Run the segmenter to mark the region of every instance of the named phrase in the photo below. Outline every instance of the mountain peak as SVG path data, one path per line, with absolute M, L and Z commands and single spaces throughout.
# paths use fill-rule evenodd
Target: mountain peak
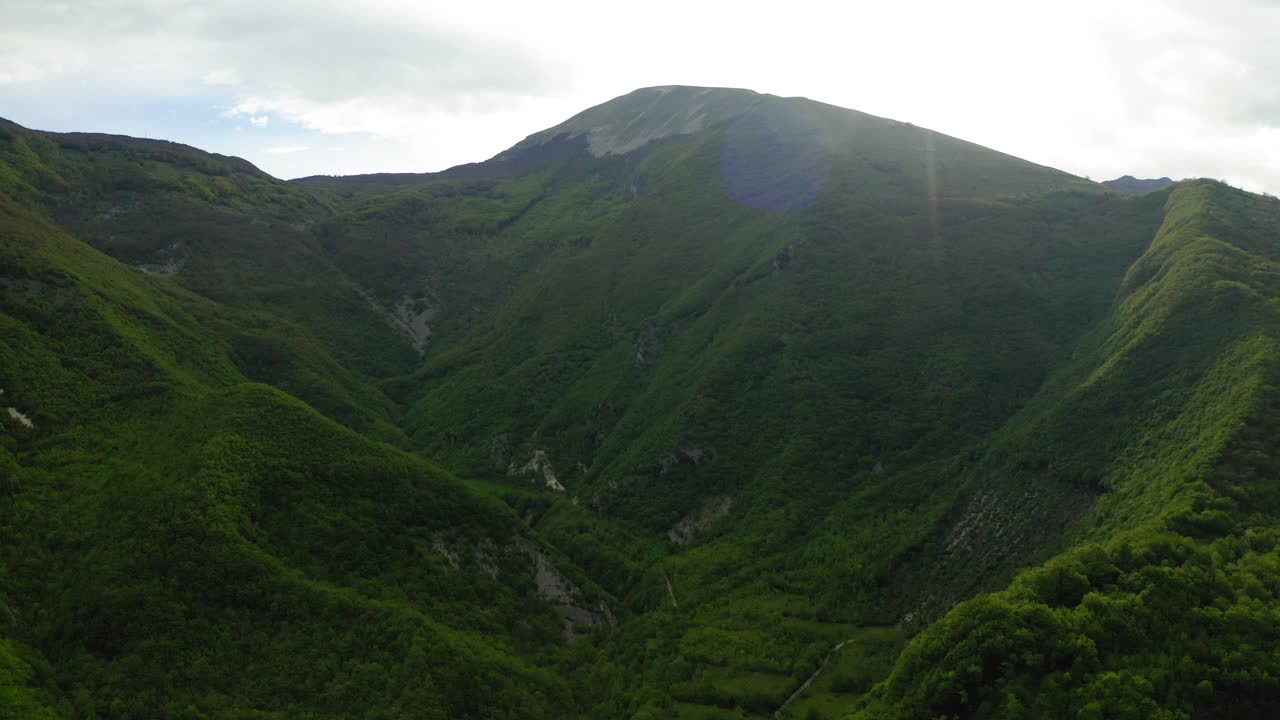
M 585 136 L 589 152 L 596 157 L 625 154 L 664 137 L 696 133 L 719 122 L 741 115 L 772 96 L 744 89 L 668 85 L 641 88 L 588 109 L 551 128 L 534 134 L 496 158 L 505 159 L 561 137 L 575 138 Z
M 1172 185 L 1174 181 L 1168 177 L 1149 179 L 1140 179 L 1128 174 L 1116 179 L 1105 181 L 1102 184 L 1116 190 L 1132 192 L 1152 192 Z

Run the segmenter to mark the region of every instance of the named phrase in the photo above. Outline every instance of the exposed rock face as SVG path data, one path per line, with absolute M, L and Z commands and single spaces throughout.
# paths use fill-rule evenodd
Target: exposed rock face
M 14 407 L 8 407 L 7 411 L 10 417 L 18 422 L 27 428 L 34 428 L 34 424 L 29 417 L 24 414 Z
M 732 507 L 732 496 L 722 496 L 708 499 L 701 507 L 688 513 L 668 531 L 668 538 L 677 545 L 686 545 L 705 529 L 718 520 L 728 515 Z
M 966 597 L 978 592 L 992 590 L 1000 584 L 1001 573 L 992 573 L 992 568 L 1016 566 L 1030 561 L 1036 551 L 1044 547 L 1054 533 L 1079 521 L 1089 510 L 1096 498 L 1092 490 L 1075 482 L 1040 475 L 1033 485 L 1013 477 L 993 475 L 981 481 L 956 501 L 938 536 L 944 552 L 933 558 L 922 556 L 901 566 L 895 577 L 914 604 L 901 618 L 901 627 L 916 628 L 935 619 Z M 959 579 L 948 587 L 931 586 L 926 579 L 941 575 Z M 930 592 L 921 594 L 916 590 L 922 586 L 930 588 Z
M 25 414 L 13 406 L 5 408 L 9 418 L 17 422 L 26 428 L 30 429 L 34 429 L 34 422 Z M 0 396 L 3 396 L 4 390 L 0 388 Z
M 432 549 L 438 554 L 443 557 L 452 569 L 456 570 L 460 569 L 458 554 L 447 545 L 442 537 L 434 537 L 432 544 Z
M 441 557 L 452 571 L 464 571 L 487 576 L 492 579 L 497 579 L 500 571 L 499 563 L 502 558 L 511 554 L 512 550 L 509 546 L 503 550 L 490 539 L 486 537 L 477 542 L 460 542 L 456 540 L 450 540 L 441 535 L 436 535 L 431 538 L 430 551 Z M 421 550 L 426 552 L 425 544 Z
M 518 467 L 513 461 L 508 469 L 508 476 L 531 476 L 535 479 L 540 473 L 547 488 L 559 492 L 564 492 L 565 488 L 559 481 L 555 473 L 554 468 L 548 458 L 545 451 L 541 449 L 537 449 L 530 460 L 524 466 Z
M 614 627 L 617 621 L 611 610 L 603 601 L 593 604 L 588 601 L 581 589 L 555 566 L 545 552 L 524 539 L 517 541 L 519 548 L 531 557 L 534 567 L 534 578 L 538 596 L 552 604 L 564 623 L 563 633 L 567 641 L 574 639 L 581 628 Z
M 388 321 L 392 327 L 405 336 L 419 353 L 424 352 L 432 333 L 430 324 L 438 314 L 439 308 L 431 305 L 422 299 L 416 300 L 408 296 L 404 296 L 394 310 L 388 314 Z
M 419 354 L 424 353 L 432 333 L 430 325 L 441 309 L 424 296 L 418 298 L 405 294 L 395 306 L 389 309 L 365 288 L 352 284 L 352 289 L 363 298 L 368 305 L 382 316 L 388 325 L 407 340 Z

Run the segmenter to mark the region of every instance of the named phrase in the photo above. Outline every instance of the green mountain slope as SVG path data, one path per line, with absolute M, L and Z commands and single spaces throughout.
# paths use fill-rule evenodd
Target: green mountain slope
M 559 666 L 563 610 L 574 603 L 546 597 L 535 577 L 545 571 L 572 584 L 506 508 L 475 494 L 437 467 L 344 428 L 282 391 L 251 381 L 240 369 L 243 332 L 280 340 L 278 366 L 297 370 L 283 383 L 322 393 L 349 381 L 349 373 L 322 358 L 288 356 L 291 346 L 319 356 L 319 346 L 284 321 L 220 305 L 110 259 L 30 211 L 5 200 L 0 202 L 0 400 L 11 409 L 0 425 L 0 602 L 4 609 L 0 717 L 216 717 L 488 716 L 520 706 L 522 716 L 562 717 L 574 708 L 572 693 L 550 669 Z
M 1274 671 L 1263 655 L 1274 603 L 1264 569 L 1273 564 L 1270 423 L 1276 202 L 1199 180 L 1144 194 L 1124 193 L 921 128 L 810 101 L 711 88 L 640 89 L 530 137 L 489 161 L 432 174 L 274 180 L 242 161 L 167 143 L 1 127 L 0 402 L 34 423 L 5 422 L 3 596 L 0 699 L 13 714 L 228 717 L 830 717 L 1265 716 Z
M 894 625 L 909 611 L 941 554 L 929 544 L 973 474 L 964 465 L 1027 400 L 1109 305 L 1126 271 L 1159 227 L 1163 198 L 1108 195 L 1086 182 L 918 128 L 804 101 L 759 97 L 748 111 L 697 133 L 675 133 L 625 154 L 591 153 L 590 141 L 553 129 L 498 157 L 509 163 L 531 148 L 551 157 L 541 175 L 499 178 L 485 188 L 426 177 L 422 188 L 356 204 L 355 217 L 337 217 L 338 253 L 355 253 L 399 221 L 405 253 L 380 248 L 384 258 L 424 253 L 423 269 L 450 267 L 437 281 L 442 325 L 450 313 L 449 287 L 497 289 L 496 297 L 465 295 L 466 327 L 445 327 L 419 373 L 395 385 L 410 403 L 404 424 L 419 447 L 470 476 L 514 476 L 544 484 L 547 468 L 595 517 L 554 507 L 537 525 L 616 594 L 656 617 L 622 631 L 618 650 L 653 632 L 662 636 L 663 662 L 616 659 L 625 675 L 649 671 L 648 682 L 696 705 L 738 705 L 758 713 L 779 706 L 831 646 L 853 633 Z M 1049 484 L 1045 494 L 1085 506 L 1060 519 L 1047 501 L 1022 531 L 1031 535 L 985 569 L 991 587 L 1091 503 L 1091 492 L 1069 481 Z M 926 615 L 978 589 L 971 565 L 957 566 Z M 610 116 L 630 117 L 634 95 L 580 115 L 614 139 Z M 466 205 L 489 208 L 494 221 L 459 230 L 441 215 Z M 461 261 L 479 245 L 501 283 L 471 275 Z M 689 547 L 667 539 L 681 525 L 708 527 Z M 788 632 L 763 636 L 759 628 L 782 624 Z M 450 205 L 440 201 L 454 193 L 473 196 Z
M 1077 358 L 1007 445 L 1009 453 L 1052 458 L 1046 472 L 1068 463 L 1085 470 L 1107 491 L 1072 534 L 1073 546 L 1043 566 L 1023 573 L 1009 589 L 962 604 L 912 642 L 860 717 L 1265 717 L 1274 713 L 1277 670 L 1268 637 L 1275 629 L 1278 597 L 1270 580 L 1277 562 L 1274 432 L 1278 351 L 1275 295 L 1280 243 L 1280 204 L 1205 181 L 1181 186 L 1171 195 L 1166 221 L 1151 247 L 1130 270 L 1116 304 Z

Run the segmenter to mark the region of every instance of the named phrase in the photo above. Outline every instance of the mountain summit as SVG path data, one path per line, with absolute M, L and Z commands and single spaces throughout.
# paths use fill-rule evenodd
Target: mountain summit
M 1105 181 L 1102 184 L 1117 190 L 1133 192 L 1150 192 L 1163 189 L 1173 184 L 1173 180 L 1167 177 L 1152 179 L 1140 179 L 1130 175 L 1126 175 L 1116 179 Z
M 689 135 L 743 114 L 774 96 L 760 94 L 750 90 L 683 86 L 672 85 L 639 89 L 586 110 L 558 125 L 534 134 L 497 157 L 502 159 L 559 138 L 585 138 L 590 153 L 596 157 L 628 153 L 656 140 L 675 135 Z
M 678 85 L 635 91 L 531 136 L 497 158 L 435 174 L 277 180 L 242 162 L 171 143 L 31 130 L 0 122 L 0 718 L 569 718 L 1272 717 L 1276 706 L 1280 496 L 1275 489 L 1280 421 L 1280 203 L 1208 181 L 1184 181 L 1146 193 L 1123 192 L 930 130 L 804 99 Z

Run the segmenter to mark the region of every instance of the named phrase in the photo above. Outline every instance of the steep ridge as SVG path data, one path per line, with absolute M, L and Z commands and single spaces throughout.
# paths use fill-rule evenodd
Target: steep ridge
M 346 387 L 345 394 L 366 395 L 356 400 L 358 410 L 316 397 L 306 399 L 366 431 L 376 424 L 386 440 L 396 432 L 386 420 L 386 399 L 368 395 L 367 378 L 410 369 L 417 357 L 409 343 L 383 320 L 386 310 L 373 302 L 327 259 L 312 228 L 332 212 L 322 199 L 264 174 L 243 160 L 212 155 L 176 143 L 80 133 L 60 134 L 26 130 L 9 124 L 0 138 L 0 191 L 44 213 L 74 236 L 141 271 L 168 277 L 192 291 L 225 305 L 263 312 L 304 327 L 321 347 L 297 355 L 302 358 L 318 354 L 330 355 L 359 377 Z M 285 340 L 246 336 L 241 350 L 247 364 L 262 368 L 264 381 L 275 382 L 274 356 L 290 354 L 274 345 Z
M 1275 203 L 1206 181 L 1127 194 L 911 125 L 800 99 L 721 89 L 672 87 L 638 90 L 534 135 L 490 161 L 434 174 L 275 181 L 242 162 L 167 143 L 2 128 L 0 194 L 4 201 L 0 402 L 32 419 L 35 430 L 5 421 L 5 511 L 11 518 L 0 598 L 15 616 L 0 635 L 8 707 L 124 716 L 379 713 L 410 716 L 767 717 L 814 677 L 785 709 L 789 717 L 887 716 L 1087 714 L 1093 699 L 1136 686 L 1123 702 L 1180 716 L 1262 712 L 1266 674 L 1235 673 L 1240 658 L 1195 654 L 1172 675 L 1159 651 L 1211 631 L 1249 646 L 1271 623 L 1243 599 L 1268 597 L 1249 580 L 1270 558 L 1269 425 Z M 1151 598 L 1207 566 L 1222 577 L 1162 605 Z M 1123 646 L 1104 636 L 1129 620 L 1149 629 Z M 195 672 L 179 657 L 190 646 L 212 648 Z M 54 558 L 70 569 L 45 581 L 39 571 Z M 431 458 L 449 472 L 370 438 Z
M 1070 536 L 1070 549 L 1018 577 L 1009 589 L 962 604 L 912 642 L 858 717 L 1140 715 L 1146 717 L 1265 717 L 1275 712 L 1276 664 L 1267 638 L 1277 624 L 1277 594 L 1269 578 L 1277 561 L 1274 429 L 1280 340 L 1274 299 L 1280 256 L 1280 203 L 1203 181 L 1179 185 L 1170 197 L 1166 221 L 1152 245 L 1127 274 L 1118 302 L 1066 371 L 1047 390 L 1003 451 L 1022 464 L 1039 455 L 1043 473 L 1073 469 L 1107 490 Z
M 1102 182 L 1103 185 L 1119 190 L 1134 192 L 1149 192 L 1163 189 L 1175 183 L 1169 177 L 1140 179 L 1129 175 Z

